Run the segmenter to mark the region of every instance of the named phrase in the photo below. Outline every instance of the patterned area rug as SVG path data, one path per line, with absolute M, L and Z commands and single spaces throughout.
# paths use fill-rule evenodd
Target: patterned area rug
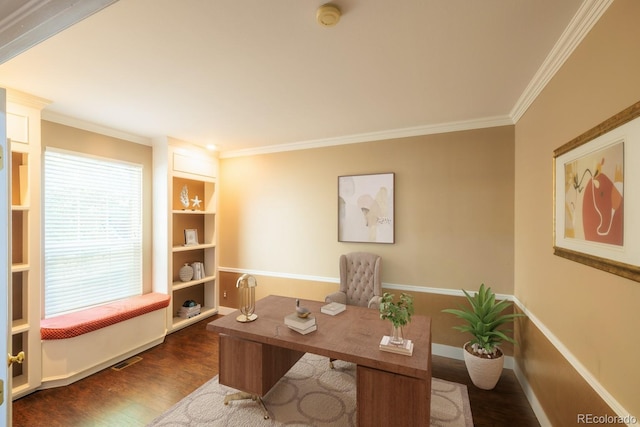
M 327 358 L 306 353 L 263 399 L 271 418 L 265 420 L 259 404 L 249 399 L 232 401 L 228 405 L 224 405 L 224 396 L 238 391 L 219 384 L 217 376 L 199 388 L 149 424 L 154 427 L 167 426 L 187 426 L 191 427 L 210 426 L 248 427 L 263 426 L 356 426 L 356 407 L 355 386 L 356 368 L 354 364 L 340 361 L 334 361 L 335 369 L 331 370 Z M 441 427 L 473 427 L 472 419 L 467 389 L 464 385 L 432 378 L 431 425 Z

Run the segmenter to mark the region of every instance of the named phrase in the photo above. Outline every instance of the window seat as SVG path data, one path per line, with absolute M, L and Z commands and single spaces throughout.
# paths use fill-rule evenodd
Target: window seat
M 47 319 L 41 320 L 41 340 L 54 340 L 67 339 L 88 333 L 154 311 L 168 307 L 170 300 L 170 295 L 156 293 L 150 293 L 129 298 L 103 305 Z

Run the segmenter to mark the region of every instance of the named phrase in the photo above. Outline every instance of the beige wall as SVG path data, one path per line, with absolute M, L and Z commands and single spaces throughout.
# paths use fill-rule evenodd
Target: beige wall
M 253 156 L 221 159 L 220 228 L 221 268 L 234 268 L 337 279 L 339 254 L 360 250 L 375 252 L 383 257 L 382 278 L 385 283 L 455 289 L 476 289 L 483 281 L 498 293 L 513 294 L 513 235 L 514 135 L 512 126 L 495 128 Z M 395 244 L 342 243 L 337 241 L 337 179 L 339 175 L 395 172 Z
M 633 0 L 616 0 L 516 125 L 515 171 L 515 295 L 526 307 L 614 399 L 633 415 L 640 418 L 640 403 L 637 386 L 640 382 L 640 370 L 637 366 L 640 342 L 637 338 L 640 325 L 640 284 L 552 255 L 552 151 L 640 99 L 640 26 L 636 23 L 640 13 L 640 2 Z M 572 404 L 581 393 L 574 387 L 575 381 L 555 374 L 567 365 L 550 351 L 542 351 L 525 347 L 519 359 L 537 395 L 557 397 L 548 400 L 546 410 L 549 418 L 558 425 L 568 425 L 576 420 Z M 520 331 L 523 341 L 537 342 L 537 338 L 526 331 Z M 626 183 L 625 190 L 634 191 L 631 183 Z
M 144 292 L 151 292 L 152 274 L 151 270 L 152 264 L 151 258 L 152 238 L 152 151 L 151 147 L 130 142 L 86 131 L 47 121 L 42 121 L 41 134 L 43 150 L 47 146 L 135 163 L 143 164 L 143 186 L 144 190 L 143 211 L 143 288 Z

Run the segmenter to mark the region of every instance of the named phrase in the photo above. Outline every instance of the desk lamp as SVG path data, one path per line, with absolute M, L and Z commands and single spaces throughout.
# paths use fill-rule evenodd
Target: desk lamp
M 259 317 L 254 313 L 255 309 L 255 288 L 257 285 L 256 279 L 251 275 L 245 273 L 239 277 L 236 283 L 236 287 L 239 289 L 240 295 L 240 306 L 239 308 L 242 314 L 236 318 L 237 321 L 242 322 L 250 322 L 255 320 Z

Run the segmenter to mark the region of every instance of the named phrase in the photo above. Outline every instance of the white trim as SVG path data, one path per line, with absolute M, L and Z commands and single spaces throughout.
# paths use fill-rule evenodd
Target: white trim
M 400 284 L 382 283 L 383 288 L 401 291 L 409 291 L 413 292 L 435 294 L 464 297 L 465 295 L 461 289 L 452 289 L 432 287 L 409 285 Z M 495 294 L 497 300 L 504 300 L 513 301 L 513 296 L 506 294 Z M 477 291 L 474 290 L 465 290 L 472 295 Z
M 524 374 L 516 362 L 514 365 L 513 371 L 524 392 L 535 415 L 539 422 L 542 427 L 552 426 L 552 424 L 548 418 L 540 403 L 528 382 Z
M 619 417 L 626 417 L 632 413 L 626 410 L 600 383 L 591 373 L 555 335 L 533 314 L 514 296 L 513 299 L 514 302 L 549 341 L 594 390 L 616 413 Z
M 228 315 L 232 313 L 237 310 L 236 308 L 232 308 L 223 306 L 219 306 L 218 309 L 218 314 L 223 315 Z
M 510 117 L 513 123 L 517 123 L 527 110 L 584 38 L 614 0 L 585 0 L 580 7 L 559 39 L 518 100 L 510 113 Z
M 118 0 L 90 0 L 80 1 L 58 0 L 30 0 L 32 1 L 14 2 L 9 8 L 3 7 L 4 11 L 10 13 L 0 18 L 0 64 L 5 62 L 39 43 L 108 6 Z
M 6 102 L 11 102 L 36 109 L 41 110 L 51 103 L 51 101 L 44 98 L 39 97 L 17 90 L 9 88 L 6 88 L 7 92 Z
M 223 272 L 238 273 L 245 273 L 262 276 L 271 277 L 294 279 L 306 281 L 312 281 L 330 283 L 340 283 L 339 277 L 313 276 L 307 275 L 286 273 L 270 271 L 243 269 L 241 268 L 219 267 L 219 271 Z M 396 284 L 383 282 L 382 287 L 388 289 L 421 293 L 437 294 L 464 297 L 462 290 L 410 285 L 402 284 Z M 513 302 L 513 296 L 506 294 L 495 294 L 497 299 L 501 300 L 505 299 Z M 474 293 L 473 289 L 467 292 Z
M 261 276 L 282 278 L 302 280 L 307 281 L 312 281 L 332 283 L 339 283 L 339 278 L 316 276 L 305 275 L 286 273 L 246 269 L 226 267 L 219 267 L 218 270 L 222 272 L 237 273 L 244 273 Z
M 41 114 L 41 119 L 52 122 L 99 134 L 144 145 L 153 146 L 152 139 L 138 135 L 100 125 L 80 119 L 61 114 L 46 110 L 43 110 Z
M 432 343 L 432 355 L 440 356 L 449 358 L 457 360 L 464 360 L 464 356 L 462 347 L 456 347 L 442 344 Z M 513 356 L 508 356 L 504 355 L 504 368 L 508 369 L 513 370 L 515 365 L 515 360 Z
M 514 124 L 510 117 L 506 116 L 496 116 L 494 117 L 482 118 L 465 121 L 452 122 L 381 131 L 350 135 L 332 138 L 320 139 L 267 146 L 236 150 L 225 151 L 220 154 L 220 158 L 229 158 L 274 153 L 349 144 L 425 135 L 436 134 L 509 125 Z

